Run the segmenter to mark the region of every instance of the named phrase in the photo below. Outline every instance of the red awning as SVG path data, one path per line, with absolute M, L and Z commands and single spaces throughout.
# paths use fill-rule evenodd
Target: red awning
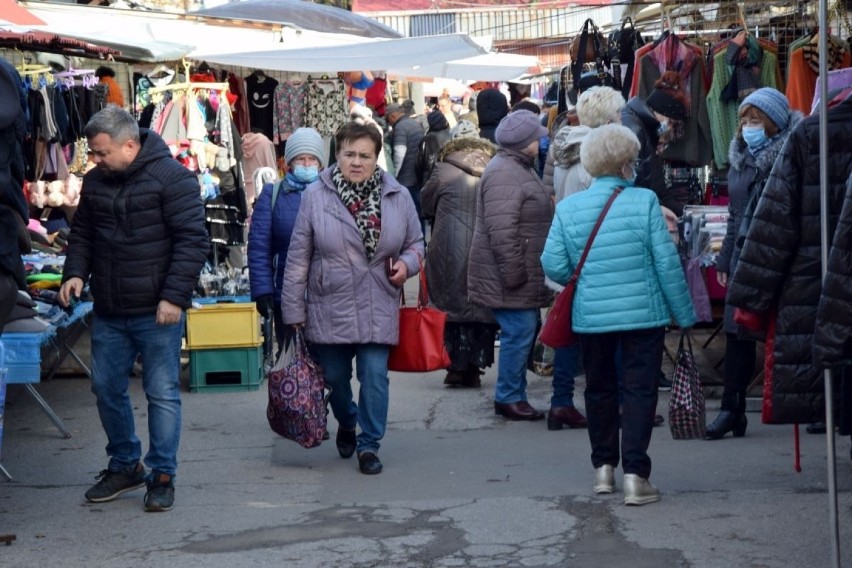
M 17 4 L 16 0 L 0 0 L 0 22 L 5 22 L 20 26 L 41 25 L 46 25 L 46 23 L 31 13 L 25 8 Z

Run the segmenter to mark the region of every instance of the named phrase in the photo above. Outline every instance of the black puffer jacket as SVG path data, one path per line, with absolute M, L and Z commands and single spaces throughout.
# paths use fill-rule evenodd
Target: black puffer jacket
M 122 174 L 106 173 L 96 168 L 85 174 L 80 203 L 72 225 L 63 278 L 79 277 L 85 281 L 90 276 L 95 312 L 102 316 L 130 316 L 155 313 L 161 299 L 184 308 L 189 308 L 191 296 L 210 246 L 204 224 L 204 211 L 197 179 L 174 159 L 164 141 L 155 133 L 141 129 L 141 152 Z
M 632 97 L 622 110 L 622 124 L 630 129 L 638 138 L 641 146 L 638 158 L 639 164 L 636 174 L 635 186 L 652 189 L 657 195 L 661 205 L 675 212 L 679 217 L 682 213 L 683 205 L 668 188 L 665 182 L 663 162 L 657 154 L 659 139 L 657 132 L 660 124 L 644 100 L 638 97 Z
M 426 273 L 431 302 L 447 313 L 448 321 L 494 323 L 490 309 L 469 302 L 467 296 L 467 279 L 469 255 L 475 226 L 476 200 L 482 174 L 486 166 L 496 151 L 496 147 L 486 139 L 453 139 L 445 145 L 438 155 L 433 173 L 422 189 L 421 200 L 424 215 L 434 218 L 433 230 L 426 257 Z
M 823 291 L 817 311 L 817 324 L 814 337 L 813 352 L 814 364 L 820 368 L 828 368 L 840 364 L 848 364 L 852 359 L 852 284 L 852 218 L 852 174 L 847 183 L 844 203 L 834 236 L 828 260 L 828 269 L 823 284 Z
M 0 274 L 8 274 L 14 276 L 19 288 L 25 288 L 24 273 L 19 242 L 19 229 L 27 223 L 28 211 L 22 188 L 24 181 L 24 166 L 22 144 L 25 133 L 25 117 L 18 87 L 21 83 L 20 75 L 11 64 L 0 59 L 0 101 L 4 101 L 0 109 Z
M 767 423 L 804 423 L 820 421 L 824 418 L 824 400 L 821 373 L 811 362 L 815 328 L 823 324 L 816 317 L 821 294 L 820 184 L 819 159 L 819 116 L 815 114 L 802 121 L 792 131 L 770 174 L 749 229 L 727 297 L 729 304 L 760 314 L 776 314 L 768 326 L 765 386 L 772 395 L 764 398 L 763 421 Z M 833 234 L 845 195 L 847 181 L 852 170 L 852 101 L 848 100 L 828 110 L 828 148 L 832 149 L 828 175 L 829 226 Z

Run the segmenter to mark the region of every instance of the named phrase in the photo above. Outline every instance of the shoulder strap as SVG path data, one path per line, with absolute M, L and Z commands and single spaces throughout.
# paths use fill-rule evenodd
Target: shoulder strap
M 274 210 L 274 207 L 284 179 L 278 179 L 274 184 L 272 189 L 271 204 L 270 210 Z
M 606 203 L 594 226 L 588 239 L 580 259 L 570 279 L 570 280 L 575 282 L 579 277 L 580 272 L 599 229 L 609 209 L 617 196 L 622 192 L 625 187 L 617 186 Z

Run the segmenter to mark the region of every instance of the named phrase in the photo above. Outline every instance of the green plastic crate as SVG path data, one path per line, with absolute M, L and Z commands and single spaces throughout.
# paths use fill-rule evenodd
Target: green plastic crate
M 263 379 L 262 366 L 263 361 L 262 345 L 252 347 L 242 348 L 197 350 L 190 351 L 190 392 L 228 392 L 257 390 Z

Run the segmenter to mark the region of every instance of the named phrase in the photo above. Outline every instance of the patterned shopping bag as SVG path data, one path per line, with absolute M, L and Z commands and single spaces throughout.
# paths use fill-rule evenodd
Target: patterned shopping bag
M 693 353 L 691 339 L 687 331 L 681 335 L 672 382 L 672 387 L 669 405 L 669 422 L 673 439 L 683 439 L 704 438 L 706 426 L 705 421 L 705 402 L 697 365 Z

